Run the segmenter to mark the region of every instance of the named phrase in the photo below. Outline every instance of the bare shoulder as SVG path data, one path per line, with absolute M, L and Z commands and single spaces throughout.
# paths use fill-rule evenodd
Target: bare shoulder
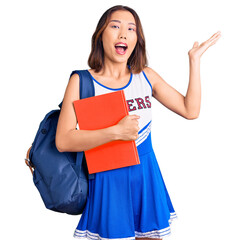
M 93 75 L 92 76 L 98 77 L 97 76 L 97 75 L 94 70 L 95 69 L 88 69 L 89 73 Z
M 144 68 L 145 73 L 149 81 L 152 85 L 152 96 L 157 100 L 163 105 L 172 111 L 184 117 L 184 118 L 191 119 L 188 115 L 187 110 L 185 106 L 185 100 L 184 102 L 185 97 L 179 92 L 165 81 L 160 75 L 151 68 L 149 67 L 145 67 L 147 68 Z
M 164 81 L 158 73 L 153 70 L 153 69 L 149 67 L 145 67 L 143 70 L 145 74 L 152 86 L 153 95 L 155 92 L 156 86 L 159 81 Z
M 78 82 L 79 81 L 79 77 L 78 73 L 72 73 L 74 74 L 70 77 L 69 82 Z
M 74 73 L 70 78 L 65 91 L 63 103 L 64 101 L 65 105 L 67 103 L 71 104 L 72 102 L 73 101 L 78 100 L 80 98 L 79 93 L 79 84 L 80 78 L 78 74 L 76 73 Z
M 152 68 L 148 67 L 144 67 L 143 71 L 144 71 L 147 76 L 148 77 L 153 78 L 153 76 L 155 73 L 155 72 Z M 149 79 L 151 82 L 152 80 L 151 78 L 151 80 Z

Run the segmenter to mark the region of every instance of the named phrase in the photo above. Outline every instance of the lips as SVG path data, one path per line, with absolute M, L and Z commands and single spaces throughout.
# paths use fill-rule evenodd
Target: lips
M 117 53 L 121 55 L 124 55 L 126 52 L 128 47 L 126 43 L 121 42 L 117 42 L 119 43 L 115 44 L 115 48 Z

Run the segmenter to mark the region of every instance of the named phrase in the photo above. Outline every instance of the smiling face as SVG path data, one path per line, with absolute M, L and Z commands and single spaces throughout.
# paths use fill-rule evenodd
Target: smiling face
M 107 26 L 102 34 L 102 39 L 104 51 L 104 57 L 109 59 L 114 62 L 127 62 L 127 61 L 135 47 L 137 42 L 136 23 L 133 15 L 128 11 L 120 10 L 113 12 L 110 18 L 109 22 Z M 122 47 L 122 44 L 126 44 L 124 45 L 128 47 Z M 114 46 L 119 45 L 118 48 Z

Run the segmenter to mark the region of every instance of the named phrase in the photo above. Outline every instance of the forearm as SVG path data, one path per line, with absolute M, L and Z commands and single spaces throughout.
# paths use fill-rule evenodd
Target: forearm
M 120 139 L 118 138 L 117 129 L 117 125 L 115 125 L 110 127 L 102 129 L 96 130 L 73 130 L 69 131 L 66 135 L 61 137 L 62 136 L 56 138 L 56 143 L 57 149 L 61 152 L 79 152 L 91 149 L 103 144 Z
M 189 57 L 189 65 L 190 69 L 189 76 L 189 83 L 187 91 L 185 98 L 185 105 L 187 112 L 188 117 L 191 118 L 196 118 L 199 116 L 201 101 L 201 90 L 200 71 L 200 59 L 193 59 Z

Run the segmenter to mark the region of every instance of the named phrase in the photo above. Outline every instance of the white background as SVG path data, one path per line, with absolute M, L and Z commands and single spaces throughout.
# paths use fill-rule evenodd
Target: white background
M 245 149 L 245 82 L 245 41 L 245 9 L 242 1 L 197 0 L 175 1 L 112 1 L 60 1 L 31 1 L 24 0 L 0 2 L 1 39 L 0 63 L 1 145 L 1 168 L 0 173 L 1 205 L 1 224 L 0 239 L 21 239 L 30 240 L 53 239 L 66 240 L 71 239 L 80 217 L 57 213 L 46 209 L 36 188 L 33 183 L 30 171 L 24 162 L 26 152 L 33 140 L 40 122 L 48 111 L 57 108 L 63 97 L 72 70 L 86 69 L 91 45 L 91 38 L 100 17 L 108 8 L 118 4 L 123 4 L 132 8 L 138 13 L 144 29 L 149 65 L 168 83 L 185 96 L 189 79 L 189 69 L 188 52 L 196 41 L 201 43 L 220 30 L 222 37 L 202 55 L 201 62 L 201 74 L 202 98 L 200 116 L 194 120 L 188 120 L 169 110 L 153 98 L 152 103 L 153 111 L 152 139 L 154 148 L 165 182 L 178 217 L 173 223 L 171 240 L 246 239 L 245 226 L 245 186 L 246 180 L 244 162 L 246 158 Z

